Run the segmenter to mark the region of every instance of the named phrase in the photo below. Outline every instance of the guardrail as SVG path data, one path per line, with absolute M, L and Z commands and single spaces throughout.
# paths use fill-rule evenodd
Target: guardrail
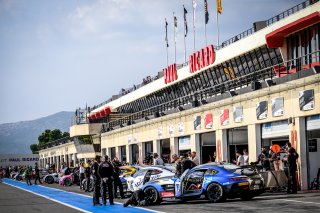
M 234 91 L 236 92 L 238 88 L 242 88 L 243 86 L 247 86 L 256 81 L 262 81 L 281 77 L 295 72 L 299 72 L 304 69 L 312 67 L 312 63 L 319 63 L 320 59 L 320 52 L 318 51 L 313 53 L 305 55 L 301 57 L 283 62 L 279 64 L 271 66 L 255 72 L 241 76 L 231 80 L 218 84 L 211 86 L 211 87 L 196 91 L 189 95 L 180 97 L 169 102 L 164 103 L 131 115 L 105 124 L 102 132 L 110 131 L 113 127 L 118 126 L 125 126 L 129 121 L 129 125 L 134 124 L 134 121 L 150 116 L 154 115 L 156 113 L 160 113 L 173 108 L 177 108 L 189 103 L 193 100 L 197 100 L 200 101 L 209 97 L 213 97 L 220 94 L 227 92 Z

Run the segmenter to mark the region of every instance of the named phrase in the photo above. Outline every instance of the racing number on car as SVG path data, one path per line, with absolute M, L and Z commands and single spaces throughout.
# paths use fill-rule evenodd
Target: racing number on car
M 160 178 L 160 177 L 159 173 L 158 175 L 153 175 L 149 178 L 152 180 L 154 180 Z

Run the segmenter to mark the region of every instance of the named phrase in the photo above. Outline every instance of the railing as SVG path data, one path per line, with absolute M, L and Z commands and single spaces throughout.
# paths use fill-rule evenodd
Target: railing
M 39 148 L 41 149 L 39 150 L 45 149 L 56 146 L 67 143 L 72 139 L 69 137 L 65 137 L 60 139 L 47 143 Z
M 312 63 L 320 62 L 320 52 L 318 51 L 313 53 L 275 65 L 263 69 L 249 74 L 244 75 L 228 81 L 218 84 L 212 86 L 208 88 L 196 91 L 189 95 L 180 97 L 176 99 L 148 109 L 130 115 L 103 125 L 103 132 L 110 131 L 113 127 L 118 126 L 123 126 L 129 122 L 130 125 L 135 123 L 134 121 L 153 115 L 156 113 L 160 113 L 173 108 L 183 107 L 186 104 L 190 104 L 194 100 L 200 101 L 212 97 L 222 94 L 226 92 L 235 91 L 240 88 L 250 85 L 252 82 L 259 81 L 270 80 L 290 74 L 293 72 L 298 72 L 304 68 L 310 68 Z
M 319 2 L 319 0 L 307 0 L 303 2 L 279 14 L 267 20 L 266 19 L 267 26 L 269 26 L 305 8 L 317 2 Z M 255 31 L 253 27 L 249 29 L 248 29 L 241 33 L 225 41 L 220 45 L 214 47 L 216 51 L 217 50 L 221 49 L 227 46 L 253 34 Z M 101 103 L 98 105 L 94 106 L 91 110 L 97 109 L 98 108 L 110 102 L 119 98 L 124 95 L 133 91 L 159 78 L 159 74 L 154 77 L 150 78 L 150 81 L 146 83 L 142 83 L 134 87 L 127 90 L 124 94 L 120 94 L 115 98 L 111 98 L 106 101 Z M 182 66 L 187 66 L 188 62 L 183 63 L 185 64 L 179 65 Z
M 307 0 L 303 2 L 271 18 L 267 20 L 266 19 L 267 26 L 269 26 L 291 15 L 313 4 L 320 1 L 318 0 Z M 217 50 L 221 49 L 233 43 L 250 35 L 254 33 L 255 32 L 254 28 L 251 28 L 231 38 L 226 41 L 222 42 L 222 44 L 214 48 Z

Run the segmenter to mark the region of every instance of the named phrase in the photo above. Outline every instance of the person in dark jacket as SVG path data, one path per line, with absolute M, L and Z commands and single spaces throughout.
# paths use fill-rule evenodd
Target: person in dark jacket
M 197 166 L 193 161 L 187 158 L 184 158 L 181 162 L 181 175 L 188 169 L 190 169 L 196 166 Z
M 120 178 L 121 172 L 120 166 L 122 166 L 120 162 L 117 157 L 115 157 L 112 162 L 114 169 L 114 176 L 113 174 L 114 181 L 114 185 L 113 183 L 114 189 L 114 198 L 117 198 L 117 189 L 119 186 L 120 195 L 123 200 L 125 198 L 123 188 L 123 186 Z
M 106 188 L 108 187 L 109 200 L 110 204 L 110 205 L 114 205 L 113 198 L 113 188 L 112 186 L 113 182 L 112 178 L 113 179 L 114 170 L 113 166 L 109 161 L 109 159 L 107 155 L 104 157 L 104 161 L 99 165 L 98 172 L 98 174 L 101 179 L 101 193 L 103 204 L 104 205 L 106 205 Z
M 95 161 L 92 163 L 91 168 L 91 174 L 93 177 L 93 184 L 94 188 L 93 193 L 93 205 L 96 206 L 96 205 L 101 206 L 100 201 L 99 203 L 100 191 L 101 180 L 98 174 L 98 170 L 100 162 L 101 162 L 100 158 L 101 158 L 100 156 L 96 156 Z
M 136 206 L 146 206 L 151 205 L 151 202 L 148 196 L 147 195 L 143 190 L 139 189 L 140 190 L 135 191 L 131 196 L 123 205 L 123 207 L 128 207 L 129 205 Z
M 287 160 L 289 169 L 289 173 L 288 184 L 287 193 L 292 194 L 296 194 L 297 192 L 297 180 L 296 178 L 297 164 L 296 162 L 299 156 L 295 149 L 291 146 L 291 142 L 287 144 L 288 149 L 287 154 Z
M 35 163 L 35 180 L 34 184 L 37 185 L 37 179 L 41 185 L 42 183 L 40 177 L 40 171 L 37 163 Z

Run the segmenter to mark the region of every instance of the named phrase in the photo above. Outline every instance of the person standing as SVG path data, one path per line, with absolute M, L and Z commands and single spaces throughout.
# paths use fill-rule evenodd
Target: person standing
M 85 169 L 85 173 L 84 171 L 86 181 L 85 192 L 89 192 L 90 188 L 90 184 L 91 180 L 90 178 L 91 174 L 90 168 L 91 164 L 91 160 L 88 160 L 84 167 Z
M 297 192 L 297 180 L 296 178 L 297 164 L 296 162 L 299 156 L 295 149 L 291 146 L 291 142 L 287 144 L 288 149 L 287 154 L 287 158 L 289 169 L 289 176 L 287 192 L 289 194 L 296 194 Z
M 174 164 L 176 169 L 175 170 L 175 177 L 178 177 L 178 179 L 181 175 L 182 167 L 181 163 L 181 159 L 179 158 L 177 154 L 173 154 L 172 156 L 173 162 L 172 160 L 172 164 Z
M 237 159 L 235 163 L 236 163 L 236 165 L 240 166 L 244 166 L 244 158 L 241 152 L 240 151 L 236 151 L 236 155 Z
M 95 161 L 92 163 L 91 168 L 91 174 L 93 177 L 93 187 L 94 185 L 93 192 L 93 205 L 96 206 L 96 205 L 101 206 L 100 201 L 99 203 L 100 194 L 100 190 L 101 180 L 98 174 L 98 172 L 99 164 L 101 163 L 100 156 L 96 156 Z
M 247 149 L 244 149 L 243 151 L 244 165 L 249 165 L 249 158 Z
M 24 173 L 27 185 L 32 185 L 31 180 L 31 174 L 32 170 L 31 166 L 27 166 Z
M 84 168 L 84 164 L 82 161 L 80 164 L 79 170 L 80 184 L 80 189 L 84 189 L 83 182 L 83 181 L 85 178 L 85 173 L 84 175 L 85 169 Z
M 198 166 L 200 163 L 199 159 L 196 154 L 196 151 L 193 151 L 191 154 L 191 161 L 193 162 Z
M 154 153 L 153 159 L 154 157 L 153 164 L 154 165 L 159 165 L 164 166 L 164 162 L 157 153 Z
M 98 172 L 98 174 L 101 179 L 101 194 L 104 207 L 106 204 L 106 189 L 108 186 L 109 199 L 110 205 L 114 205 L 113 198 L 113 188 L 112 186 L 113 182 L 112 180 L 114 172 L 114 169 L 112 165 L 109 161 L 109 159 L 107 155 L 104 157 L 104 161 L 99 165 Z
M 35 180 L 34 184 L 37 185 L 37 180 L 39 180 L 39 183 L 42 184 L 40 177 L 40 171 L 37 163 L 35 163 Z
M 123 186 L 120 178 L 121 172 L 120 166 L 122 166 L 120 162 L 117 157 L 115 157 L 112 162 L 114 169 L 114 176 L 113 174 L 114 181 L 114 185 L 113 183 L 114 189 L 114 198 L 117 198 L 117 189 L 119 186 L 119 190 L 120 194 L 122 200 L 123 199 L 125 198 L 123 188 Z

